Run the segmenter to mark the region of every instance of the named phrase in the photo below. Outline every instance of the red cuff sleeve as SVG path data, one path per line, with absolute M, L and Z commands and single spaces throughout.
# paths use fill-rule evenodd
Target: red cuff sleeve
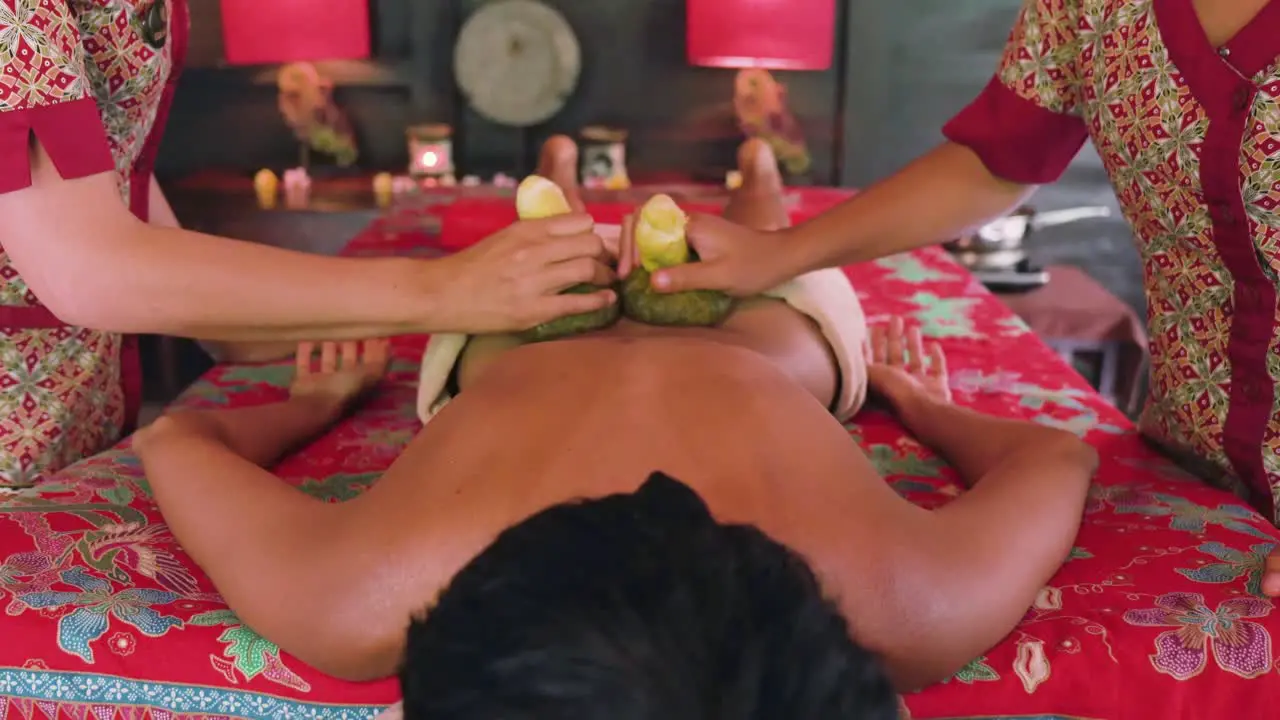
M 59 103 L 0 111 L 0 194 L 23 189 L 31 185 L 30 158 L 30 137 L 33 133 L 50 157 L 60 175 L 65 179 L 79 178 L 114 170 L 115 165 L 99 110 L 93 98 L 83 98 Z
M 943 133 L 950 141 L 968 147 L 976 153 L 992 174 L 1011 182 L 1032 185 L 1052 183 L 1060 177 L 1088 138 L 1088 129 L 1079 116 L 1052 112 L 1020 96 L 1006 86 L 997 77 L 992 79 L 977 98 L 944 126 Z

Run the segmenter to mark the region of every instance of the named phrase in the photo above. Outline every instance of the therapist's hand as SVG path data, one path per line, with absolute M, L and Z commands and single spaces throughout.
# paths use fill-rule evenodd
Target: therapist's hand
M 794 272 L 790 269 L 786 251 L 788 238 L 785 231 L 764 232 L 751 229 L 716 216 L 695 213 L 690 219 L 686 232 L 687 241 L 698 256 L 699 261 L 655 272 L 651 280 L 652 287 L 661 292 L 697 290 L 720 290 L 737 297 L 747 297 L 757 295 L 790 279 Z M 623 252 L 628 257 L 634 255 L 624 240 Z
M 564 290 L 581 283 L 604 286 L 615 280 L 604 243 L 593 231 L 594 220 L 586 214 L 573 214 L 538 220 L 520 221 L 474 245 L 439 262 L 446 267 L 437 292 L 441 315 L 448 327 L 435 329 L 475 334 L 518 331 L 565 316 L 595 311 L 617 301 L 611 289 L 587 294 L 559 294 Z

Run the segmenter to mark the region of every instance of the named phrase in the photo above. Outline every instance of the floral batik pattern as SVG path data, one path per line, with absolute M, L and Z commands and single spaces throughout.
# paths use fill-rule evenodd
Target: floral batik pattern
M 62 1 L 17 0 L 0 4 L 0 112 L 24 109 L 87 97 L 90 92 L 85 70 L 83 51 L 80 42 L 80 32 L 70 11 Z
M 1035 421 L 1076 432 L 1098 447 L 1102 458 L 1076 545 L 1010 636 L 944 683 L 902 699 L 901 717 L 915 720 L 1021 718 L 1069 720 L 1268 717 L 1280 692 L 1280 615 L 1260 593 L 1262 559 L 1280 542 L 1280 533 L 1230 493 L 1207 486 L 1154 453 L 1125 418 L 1093 391 L 999 302 L 942 253 L 932 249 L 848 268 L 855 286 L 871 321 L 893 313 L 910 316 L 946 349 L 957 403 L 990 413 Z M 0 715 L 70 717 L 184 720 L 211 717 L 269 720 L 286 717 L 368 719 L 399 697 L 395 680 L 359 684 L 336 681 L 293 658 L 240 622 L 162 523 L 135 455 L 124 445 L 44 478 L 32 489 L 0 498 L 0 604 L 6 641 L 0 644 Z M 275 469 L 284 481 L 328 502 L 348 501 L 370 487 L 421 427 L 415 413 L 416 383 L 425 337 L 395 338 L 389 378 L 360 410 Z M 897 493 L 926 508 L 942 507 L 964 492 L 954 471 L 883 410 L 868 408 L 848 424 L 850 434 Z M 247 406 L 282 398 L 291 376 L 288 363 L 264 366 L 219 368 L 194 385 L 179 404 L 196 408 Z M 423 254 L 436 238 L 399 228 L 421 226 L 410 217 L 381 220 L 353 243 L 350 254 Z
M 1258 113 L 1250 125 L 1242 161 L 1256 171 L 1248 175 L 1244 189 L 1249 218 L 1257 236 L 1259 255 L 1268 259 L 1269 275 L 1280 278 L 1280 66 L 1276 66 L 1271 75 L 1259 84 L 1258 106 L 1267 110 Z M 1272 407 L 1272 421 L 1264 438 L 1263 465 L 1270 478 L 1280 478 L 1280 392 Z M 1268 373 L 1273 383 L 1280 384 L 1280 333 L 1272 338 L 1268 359 Z M 1273 502 L 1280 509 L 1280 481 L 1272 480 Z M 1280 516 L 1275 519 L 1280 525 Z
M 120 336 L 82 328 L 63 328 L 24 330 L 0 330 L 0 487 L 28 484 L 38 473 L 58 469 L 116 441 L 126 413 L 120 381 Z
M 1081 38 L 1077 31 L 1078 3 L 1058 0 L 1031 0 L 1025 3 L 1018 18 L 997 72 L 1003 84 L 1025 99 L 1057 114 L 1076 114 L 1079 98 L 1077 92 L 1078 85 Z
M 156 49 L 144 40 L 139 20 L 151 4 L 143 0 L 12 0 L 0 3 L 0 112 L 15 111 L 93 97 L 102 116 L 115 164 L 121 199 L 128 204 L 131 171 L 151 133 L 172 64 L 171 41 Z M 0 487 L 28 485 L 39 473 L 54 470 L 107 446 L 119 436 L 125 417 L 120 364 L 121 336 L 83 328 L 68 327 L 45 329 L 0 329 Z M 0 246 L 0 306 L 33 306 L 38 302 Z
M 1204 597 L 1197 593 L 1175 592 L 1157 597 L 1154 608 L 1127 611 L 1124 615 L 1125 622 L 1139 626 L 1167 628 L 1155 638 L 1155 651 L 1150 657 L 1152 666 L 1158 671 L 1185 682 L 1207 670 L 1210 655 L 1218 669 L 1249 680 L 1271 673 L 1274 660 L 1271 634 L 1258 620 L 1269 616 L 1274 608 L 1271 600 L 1253 597 L 1241 597 L 1222 601 L 1214 608 L 1207 607 Z

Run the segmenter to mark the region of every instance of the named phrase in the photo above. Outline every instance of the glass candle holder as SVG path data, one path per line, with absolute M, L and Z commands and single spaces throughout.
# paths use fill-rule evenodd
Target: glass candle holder
M 406 132 L 409 160 L 409 176 L 416 178 L 439 178 L 454 173 L 452 154 L 451 126 L 445 124 L 427 124 L 408 127 Z
M 624 189 L 630 186 L 626 165 L 626 141 L 628 133 L 624 130 L 599 126 L 585 127 L 581 132 L 580 155 L 582 181 L 583 187 L 594 188 Z

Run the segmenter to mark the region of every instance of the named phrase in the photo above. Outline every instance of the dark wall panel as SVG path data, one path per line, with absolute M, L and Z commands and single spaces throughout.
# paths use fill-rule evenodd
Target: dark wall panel
M 844 105 L 844 181 L 852 185 L 865 185 L 896 170 L 942 140 L 940 127 L 980 91 L 996 68 L 1021 0 L 915 0 L 909 3 L 850 0 L 846 40 L 849 49 L 845 57 L 847 82 Z M 1112 208 L 1113 217 L 1047 229 L 1032 239 L 1033 255 L 1040 263 L 1078 264 L 1136 309 L 1144 306 L 1140 266 L 1127 223 L 1122 219 L 1111 187 L 1096 152 L 1087 144 L 1058 183 L 1041 189 L 1032 200 L 1037 207 L 1048 209 L 1100 204 Z M 929 199 L 921 197 L 921 210 L 927 210 Z
M 635 172 L 702 172 L 712 175 L 728 169 L 740 138 L 732 111 L 733 71 L 688 67 L 684 54 L 684 0 L 549 0 L 573 26 L 582 47 L 583 71 L 580 83 L 564 111 L 544 125 L 524 131 L 493 125 L 459 104 L 452 73 L 453 38 L 464 17 L 483 0 L 379 0 L 373 4 L 376 61 L 341 65 L 332 73 L 341 86 L 337 97 L 356 119 L 365 150 L 362 165 L 380 169 L 404 166 L 403 127 L 409 122 L 448 121 L 459 131 L 458 160 L 465 171 L 487 174 L 528 170 L 516 165 L 517 157 L 527 164 L 541 140 L 555 132 L 576 134 L 581 127 L 597 123 L 617 124 L 632 131 L 630 164 Z M 288 163 L 296 154 L 289 135 L 274 116 L 274 95 L 269 69 L 224 68 L 221 64 L 220 24 L 215 0 L 193 0 L 193 68 L 186 74 L 175 105 L 160 168 L 166 174 L 179 174 L 216 165 L 239 170 Z M 792 108 L 806 129 L 815 161 L 812 180 L 834 183 L 839 68 L 825 72 L 777 74 L 788 85 Z
M 373 170 L 405 167 L 404 125 L 424 121 L 450 121 L 458 132 L 457 159 L 465 172 L 526 172 L 537 144 L 552 132 L 576 133 L 585 124 L 612 123 L 631 130 L 629 163 L 635 175 L 662 172 L 716 177 L 730 166 L 739 136 L 731 108 L 733 71 L 688 67 L 684 58 L 684 0 L 547 0 L 573 24 L 584 52 L 582 83 L 563 112 L 544 126 L 522 133 L 490 124 L 461 105 L 452 77 L 453 39 L 463 18 L 484 0 L 373 0 L 375 61 L 335 67 L 339 99 L 355 119 L 363 149 L 362 165 Z M 836 67 L 826 72 L 776 74 L 788 87 L 792 108 L 804 126 L 814 158 L 813 182 L 864 185 L 886 175 L 941 140 L 940 126 L 980 90 L 994 69 L 1021 0 L 915 0 L 909 3 L 878 0 L 843 0 Z M 193 18 L 192 65 L 179 91 L 159 166 L 161 174 L 174 175 L 216 167 L 245 171 L 291 164 L 297 148 L 277 117 L 269 69 L 222 68 L 217 0 L 191 0 Z M 1134 306 L 1142 304 L 1137 260 L 1126 224 L 1117 217 L 1045 231 L 1035 242 L 1038 259 L 1082 265 Z M 1095 152 L 1085 149 L 1060 183 L 1040 191 L 1035 203 L 1043 208 L 1116 203 Z
M 697 171 L 712 175 L 729 169 L 740 137 L 732 107 L 734 71 L 725 69 L 695 68 L 685 62 L 685 0 L 550 0 L 576 30 L 585 62 L 579 87 L 563 111 L 549 122 L 526 133 L 495 126 L 466 111 L 463 124 L 468 134 L 465 154 L 487 172 L 501 169 L 513 153 L 525 152 L 527 165 L 533 149 L 547 136 L 559 132 L 574 134 L 582 127 L 596 123 L 615 124 L 631 131 L 628 165 L 634 173 Z M 776 73 L 777 78 L 787 85 L 792 108 L 804 126 L 814 159 L 813 178 L 823 182 L 835 181 L 834 147 L 836 131 L 839 68 L 824 72 Z M 482 4 L 484 0 L 464 0 L 464 13 Z

